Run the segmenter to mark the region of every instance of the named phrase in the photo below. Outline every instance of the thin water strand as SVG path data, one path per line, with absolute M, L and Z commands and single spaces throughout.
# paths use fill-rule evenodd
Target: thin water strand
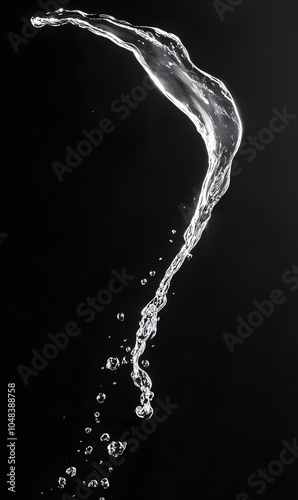
M 223 82 L 198 68 L 193 64 L 185 47 L 177 36 L 157 28 L 145 26 L 134 26 L 125 21 L 120 21 L 111 16 L 103 14 L 87 14 L 78 10 L 71 11 L 61 9 L 41 17 L 32 17 L 32 23 L 35 27 L 63 25 L 69 23 L 92 32 L 96 35 L 107 38 L 121 47 L 131 51 L 162 93 L 179 109 L 188 116 L 205 142 L 208 154 L 208 167 L 194 214 L 183 236 L 185 242 L 166 271 L 153 298 L 141 311 L 141 319 L 136 335 L 136 342 L 132 352 L 133 370 L 131 375 L 134 383 L 141 391 L 140 404 L 136 409 L 136 414 L 142 418 L 152 416 L 153 410 L 151 403 L 154 396 L 151 379 L 146 371 L 140 368 L 139 360 L 146 348 L 147 341 L 156 335 L 158 314 L 167 302 L 167 294 L 173 277 L 180 268 L 200 239 L 215 206 L 229 188 L 232 161 L 240 145 L 242 134 L 242 126 L 235 102 Z

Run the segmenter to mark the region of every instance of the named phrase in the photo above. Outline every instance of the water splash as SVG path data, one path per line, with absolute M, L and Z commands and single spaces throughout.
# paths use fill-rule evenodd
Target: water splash
M 71 11 L 60 9 L 41 17 L 32 17 L 32 24 L 38 28 L 46 25 L 57 26 L 69 23 L 92 32 L 96 35 L 107 38 L 121 47 L 131 51 L 162 93 L 193 122 L 197 130 L 204 140 L 208 154 L 208 167 L 194 214 L 184 234 L 184 243 L 166 271 L 153 298 L 141 311 L 141 319 L 136 335 L 136 342 L 132 352 L 133 370 L 131 375 L 134 383 L 141 391 L 140 404 L 136 409 L 136 414 L 140 417 L 151 417 L 153 412 L 151 404 L 154 395 L 151 390 L 152 382 L 147 372 L 140 368 L 139 361 L 146 348 L 147 341 L 155 336 L 157 329 L 158 312 L 167 304 L 167 294 L 173 277 L 200 239 L 209 220 L 214 207 L 229 187 L 232 161 L 240 145 L 242 134 L 242 124 L 234 100 L 225 85 L 220 80 L 201 70 L 193 64 L 185 47 L 177 36 L 157 28 L 142 26 L 134 26 L 125 21 L 120 21 L 109 15 L 87 14 L 78 10 Z

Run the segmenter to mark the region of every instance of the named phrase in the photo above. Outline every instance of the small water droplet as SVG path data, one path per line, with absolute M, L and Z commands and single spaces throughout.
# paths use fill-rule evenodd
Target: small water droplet
M 188 254 L 186 258 L 188 259 L 186 260 L 190 260 L 194 257 L 193 256 L 192 254 Z
M 92 453 L 93 449 L 93 447 L 91 446 L 87 446 L 89 447 L 86 447 L 85 451 L 85 455 L 90 455 Z
M 107 449 L 110 456 L 117 457 L 123 454 L 124 451 L 127 445 L 127 442 L 113 441 L 108 445 Z
M 62 489 L 65 487 L 66 483 L 66 479 L 63 477 L 59 477 L 58 482 L 58 487 Z
M 121 364 L 127 364 L 128 362 L 127 358 L 128 357 L 124 356 L 121 362 Z
M 96 398 L 97 401 L 101 404 L 105 401 L 106 397 L 107 396 L 103 393 L 99 393 L 97 397 Z
M 85 432 L 86 434 L 90 434 L 92 430 L 90 427 L 86 427 L 88 428 L 85 428 Z
M 117 385 L 117 382 L 115 381 L 114 380 L 113 385 Z
M 101 485 L 103 489 L 108 489 L 109 487 L 109 480 L 106 478 L 105 478 L 101 480 Z
M 127 346 L 129 347 L 126 347 L 126 352 L 130 352 L 131 351 L 131 347 Z
M 146 368 L 148 368 L 150 366 L 150 362 L 147 360 L 143 360 L 141 363 L 142 366 Z
M 92 480 L 88 483 L 88 487 L 90 487 L 94 488 L 98 487 L 98 483 L 97 480 L 94 479 Z
M 118 369 L 120 365 L 119 359 L 114 357 L 109 357 L 106 363 L 106 368 L 110 370 L 114 371 Z
M 117 315 L 117 319 L 120 321 L 124 321 L 125 317 L 124 313 L 118 313 Z
M 176 234 L 176 230 L 174 228 L 172 231 L 172 234 Z
M 159 260 L 160 261 L 164 258 L 160 257 Z
M 109 472 L 113 472 L 113 467 L 109 467 L 108 471 L 109 469 Z
M 156 275 L 156 272 L 155 271 L 151 271 L 150 270 L 149 275 L 152 277 Z
M 171 239 L 168 241 L 171 243 L 173 243 L 173 240 Z
M 141 282 L 142 285 L 146 285 L 147 283 L 147 279 L 142 279 Z
M 101 435 L 100 440 L 103 441 L 110 441 L 110 435 L 107 433 L 105 433 Z
M 76 474 L 76 467 L 70 467 L 66 469 L 66 473 L 71 477 L 74 477 Z

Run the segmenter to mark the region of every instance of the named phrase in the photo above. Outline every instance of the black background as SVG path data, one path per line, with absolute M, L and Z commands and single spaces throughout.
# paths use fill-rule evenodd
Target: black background
M 77 465 L 81 479 L 92 471 L 91 461 L 107 458 L 97 437 L 106 430 L 116 437 L 141 421 L 133 414 L 139 395 L 130 378 L 130 367 L 123 367 L 115 377 L 101 370 L 108 356 L 125 354 L 119 347 L 123 338 L 132 347 L 142 307 L 151 299 L 162 275 L 182 243 L 186 225 L 178 205 L 193 205 L 194 188 L 199 189 L 208 164 L 204 145 L 191 122 L 156 90 L 148 91 L 148 97 L 122 121 L 109 109 L 113 101 L 142 83 L 145 73 L 132 54 L 104 39 L 68 26 L 42 29 L 15 53 L 7 37 L 8 32 L 21 33 L 23 16 L 29 18 L 40 9 L 37 2 L 10 2 L 2 19 L 5 68 L 2 96 L 2 152 L 0 192 L 1 213 L 0 233 L 9 235 L 0 240 L 1 279 L 3 450 L 6 444 L 6 383 L 16 382 L 17 416 L 17 498 L 53 498 L 58 499 L 57 479 L 69 465 Z M 164 401 L 166 397 L 180 406 L 134 454 L 127 453 L 125 464 L 114 471 L 108 492 L 96 491 L 91 498 L 103 496 L 108 500 L 161 498 L 235 500 L 240 492 L 247 492 L 252 500 L 260 496 L 246 484 L 249 476 L 278 457 L 286 438 L 291 444 L 298 436 L 297 413 L 297 296 L 282 281 L 282 275 L 297 262 L 297 117 L 250 163 L 245 155 L 238 155 L 238 175 L 234 175 L 229 190 L 218 205 L 192 257 L 174 277 L 167 306 L 162 312 L 157 336 L 147 352 L 155 395 Z M 135 24 L 156 26 L 179 35 L 196 66 L 223 80 L 236 100 L 244 125 L 243 141 L 269 125 L 275 108 L 297 114 L 296 4 L 292 2 L 245 0 L 221 21 L 212 1 L 157 2 L 71 1 L 64 7 L 108 14 Z M 66 323 L 76 318 L 76 305 L 108 286 L 112 269 L 123 269 L 136 277 L 89 326 L 78 320 L 83 331 L 25 387 L 16 367 L 20 364 L 30 366 L 32 348 L 40 351 L 47 342 L 47 333 L 62 331 Z M 60 184 L 50 164 L 55 160 L 64 163 L 66 145 L 75 147 L 82 138 L 82 129 L 94 129 L 103 117 L 110 117 L 117 128 L 71 174 L 66 173 Z M 268 299 L 275 288 L 281 288 L 288 297 L 232 355 L 222 337 L 224 332 L 236 333 L 237 315 L 245 319 L 255 309 L 252 301 Z M 297 460 L 260 495 L 265 500 L 297 500 Z M 92 423 L 96 394 L 103 388 L 108 396 L 99 426 Z M 75 450 L 95 440 L 93 459 L 85 463 L 85 456 Z M 86 437 L 83 429 L 90 424 L 93 428 L 92 438 Z M 5 482 L 8 465 L 3 466 L 3 491 L 7 493 Z M 127 317 L 123 324 L 115 318 L 121 310 Z M 64 491 L 72 495 L 76 492 L 70 485 Z M 154 279 L 147 274 L 151 269 L 157 271 Z M 142 287 L 140 280 L 146 277 L 149 283 Z

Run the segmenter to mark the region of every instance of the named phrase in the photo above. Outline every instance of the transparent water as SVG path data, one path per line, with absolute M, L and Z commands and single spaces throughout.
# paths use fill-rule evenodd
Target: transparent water
M 205 143 L 208 154 L 208 167 L 193 217 L 184 234 L 184 244 L 166 270 L 153 298 L 142 310 L 135 345 L 132 351 L 132 362 L 133 366 L 132 377 L 134 383 L 141 391 L 140 404 L 136 409 L 136 413 L 140 418 L 152 416 L 153 410 L 151 404 L 154 395 L 150 376 L 140 365 L 140 359 L 146 348 L 147 341 L 155 336 L 157 331 L 158 314 L 167 302 L 167 294 L 173 277 L 190 255 L 191 250 L 197 245 L 210 218 L 214 207 L 229 188 L 232 161 L 240 145 L 242 134 L 242 126 L 235 102 L 223 82 L 198 68 L 193 64 L 185 47 L 177 36 L 157 28 L 142 26 L 134 26 L 129 23 L 104 14 L 87 14 L 81 11 L 60 9 L 41 17 L 32 17 L 32 23 L 35 27 L 52 26 L 59 26 L 69 23 L 83 29 L 87 29 L 96 35 L 107 38 L 124 49 L 132 52 L 138 61 L 164 95 L 192 121 Z M 124 318 L 120 313 L 118 318 L 121 322 Z

